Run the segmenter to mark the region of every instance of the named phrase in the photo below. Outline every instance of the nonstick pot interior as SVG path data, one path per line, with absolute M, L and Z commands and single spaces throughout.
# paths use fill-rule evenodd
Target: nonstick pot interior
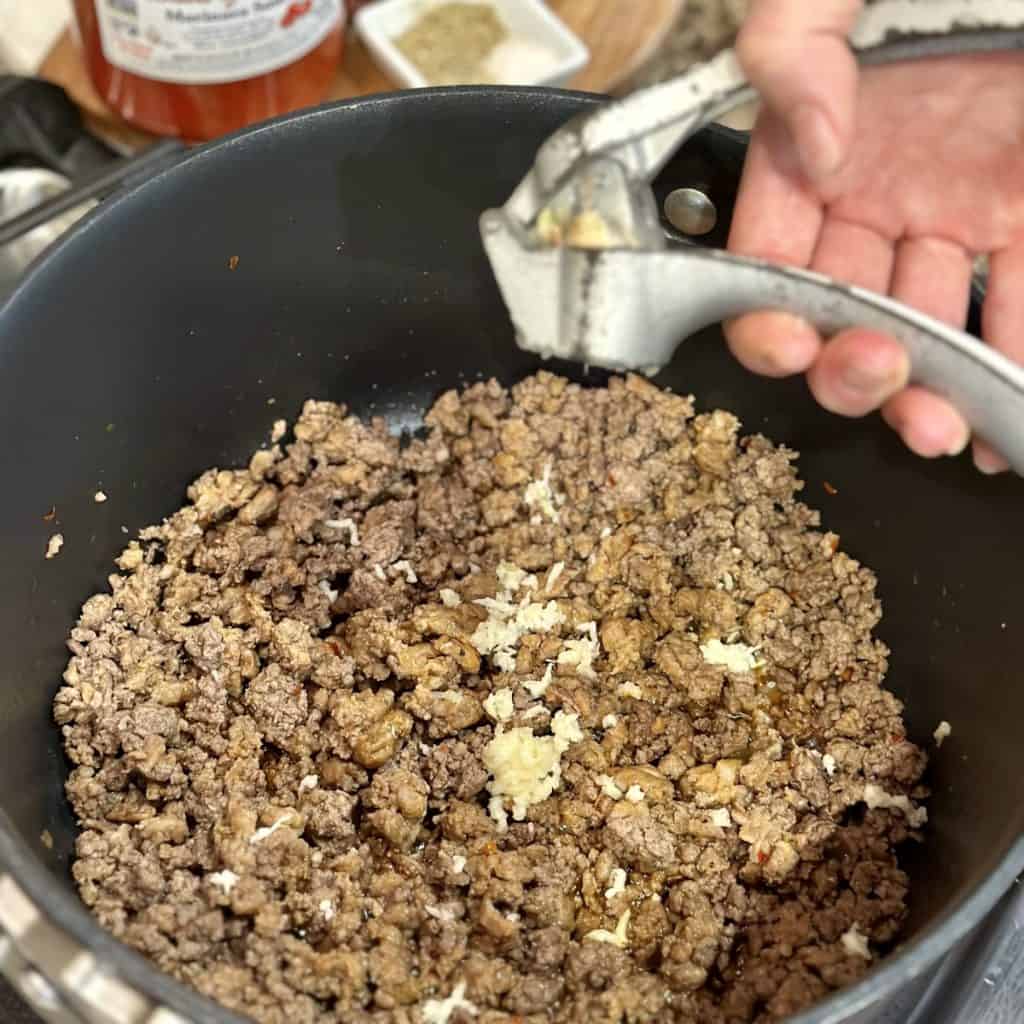
M 211 1006 L 155 975 L 139 958 L 104 938 L 76 900 L 67 870 L 75 831 L 62 788 L 66 767 L 49 706 L 66 659 L 64 638 L 84 598 L 103 586 L 126 536 L 176 510 L 188 482 L 209 465 L 240 465 L 278 417 L 292 419 L 310 396 L 346 401 L 356 414 L 385 416 L 395 430 L 416 430 L 425 407 L 444 389 L 492 375 L 509 384 L 540 365 L 516 346 L 480 246 L 475 222 L 480 210 L 503 202 L 550 131 L 593 100 L 548 91 L 467 89 L 389 96 L 317 111 L 242 135 L 198 154 L 92 217 L 40 265 L 0 314 L 0 480 L 0 701 L 0 855 L 48 913 L 117 962 L 118 969 L 171 1005 L 208 1020 Z M 889 684 L 906 703 L 911 736 L 934 752 L 930 780 L 935 790 L 927 846 L 906 851 L 914 879 L 911 942 L 908 952 L 807 1020 L 851 1012 L 919 970 L 990 904 L 1023 860 L 1024 778 L 1019 759 L 1024 690 L 1020 683 L 1022 481 L 982 479 L 964 459 L 927 463 L 905 454 L 876 419 L 846 422 L 818 410 L 801 381 L 771 382 L 750 377 L 731 360 L 717 331 L 687 341 L 659 382 L 740 414 L 748 431 L 761 431 L 800 450 L 807 497 L 849 551 L 879 572 L 885 615 L 881 636 L 893 647 Z M 736 179 L 713 137 L 703 136 L 665 170 L 659 189 L 703 183 L 714 194 Z M 941 718 L 952 723 L 953 737 L 937 752 L 929 736 Z M 47 537 L 60 529 L 66 544 L 57 559 L 44 560 Z M 548 366 L 582 380 L 578 367 Z

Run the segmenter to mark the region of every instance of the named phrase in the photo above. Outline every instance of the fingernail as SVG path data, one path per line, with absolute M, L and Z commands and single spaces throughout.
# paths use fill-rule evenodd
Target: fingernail
M 993 476 L 1005 472 L 1009 468 L 1007 463 L 997 454 L 982 450 L 974 453 L 974 462 L 976 469 L 986 476 Z
M 900 385 L 901 377 L 899 371 L 895 369 L 887 371 L 852 363 L 844 367 L 841 373 L 841 379 L 844 385 L 851 391 L 867 397 L 881 397 Z
M 807 322 L 793 315 L 779 312 L 751 315 L 724 323 L 726 337 L 734 354 L 752 372 L 774 377 L 782 377 L 805 372 L 813 361 L 820 343 L 814 330 Z
M 971 433 L 969 428 L 965 427 L 962 431 L 957 441 L 947 450 L 947 454 L 952 457 L 958 457 L 964 452 L 971 440 Z
M 842 146 L 830 120 L 823 110 L 813 103 L 805 103 L 796 108 L 791 119 L 794 137 L 804 171 L 808 178 L 813 181 L 828 177 L 838 170 L 842 161 Z

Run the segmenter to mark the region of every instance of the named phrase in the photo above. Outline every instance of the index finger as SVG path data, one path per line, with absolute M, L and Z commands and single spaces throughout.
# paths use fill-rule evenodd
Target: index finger
M 728 245 L 732 252 L 798 267 L 807 267 L 811 262 L 825 218 L 822 203 L 802 180 L 782 124 L 770 113 L 763 113 L 752 139 L 734 212 Z M 822 344 L 815 327 L 784 312 L 763 312 L 742 317 L 725 325 L 725 333 L 734 356 L 750 370 L 769 376 L 785 376 L 804 372 L 813 364 Z
M 786 129 L 778 118 L 769 112 L 763 111 L 752 137 L 734 210 L 728 245 L 732 252 L 803 268 L 810 264 L 824 220 L 822 201 L 804 179 L 798 167 Z

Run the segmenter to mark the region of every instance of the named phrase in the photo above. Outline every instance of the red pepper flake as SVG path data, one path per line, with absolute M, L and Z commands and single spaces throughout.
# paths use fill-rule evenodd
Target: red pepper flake
M 835 496 L 839 493 L 837 488 L 832 484 L 828 481 L 823 481 L 823 487 L 826 493 L 831 496 Z
M 607 480 L 610 485 L 615 486 L 617 482 L 613 474 L 609 472 L 607 475 Z
M 240 262 L 240 256 L 234 255 L 230 257 L 228 262 L 229 270 L 233 271 L 236 270 Z
M 769 859 L 769 854 L 762 850 L 758 850 L 757 855 L 757 860 L 759 864 L 765 864 Z
M 339 644 L 334 640 L 330 640 L 326 641 L 327 645 L 336 656 L 340 658 L 342 656 L 342 652 Z
M 833 537 L 830 542 L 831 551 L 834 555 L 838 551 L 840 544 L 840 537 Z
M 890 741 L 894 744 L 898 744 L 904 742 L 906 736 L 899 734 L 894 734 L 890 736 Z
M 56 517 L 56 510 L 55 506 L 51 506 L 50 510 L 42 516 L 42 520 L 47 522 L 53 521 Z

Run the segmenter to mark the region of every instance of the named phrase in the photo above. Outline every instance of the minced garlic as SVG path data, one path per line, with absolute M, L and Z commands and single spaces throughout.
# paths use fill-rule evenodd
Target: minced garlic
M 545 591 L 550 593 L 553 588 L 565 569 L 565 564 L 562 560 L 552 566 L 547 577 L 545 584 Z
M 566 640 L 563 649 L 558 656 L 558 663 L 574 667 L 578 675 L 582 678 L 593 680 L 597 677 L 592 667 L 594 659 L 599 656 L 600 648 L 597 632 L 597 626 L 595 622 L 587 622 L 577 627 L 577 631 L 587 635 L 582 639 L 574 639 Z
M 623 949 L 628 945 L 627 932 L 631 915 L 631 911 L 627 909 L 619 919 L 614 932 L 603 929 L 599 929 L 589 932 L 584 936 L 585 940 L 599 941 L 611 944 Z
M 603 794 L 614 800 L 620 800 L 624 795 L 624 791 L 618 785 L 613 778 L 605 774 L 597 776 L 596 780 Z
M 537 680 L 527 680 L 522 683 L 524 687 L 534 699 L 539 699 L 544 696 L 552 680 L 553 668 L 551 664 L 547 664 L 545 671 L 541 679 Z
M 500 723 L 507 721 L 513 717 L 515 710 L 512 689 L 505 687 L 490 695 L 483 703 L 484 709 L 491 718 Z
M 291 821 L 294 812 L 289 811 L 284 814 L 270 826 L 263 827 L 255 831 L 249 840 L 250 844 L 257 844 L 268 838 Z
M 756 655 L 757 648 L 751 647 L 741 643 L 727 644 L 716 638 L 700 645 L 700 650 L 707 663 L 723 666 L 727 671 L 736 673 L 749 672 L 756 668 L 760 663 Z
M 393 568 L 397 571 L 403 573 L 406 581 L 411 584 L 418 584 L 418 578 L 411 564 L 408 560 L 401 560 L 393 563 Z
M 513 600 L 513 592 L 523 586 L 536 587 L 537 578 L 509 563 L 499 563 L 496 573 L 501 588 L 495 598 L 481 598 L 474 602 L 488 611 L 488 618 L 479 624 L 469 640 L 481 655 L 490 657 L 494 665 L 502 671 L 511 672 L 515 670 L 518 642 L 524 634 L 534 632 L 549 632 L 565 620 L 556 602 L 550 601 L 543 604 L 531 601 L 528 595 L 516 604 Z
M 329 528 L 348 531 L 351 547 L 358 547 L 360 543 L 359 533 L 357 524 L 350 518 L 344 518 L 340 519 L 328 519 L 324 521 L 324 525 Z
M 609 881 L 609 886 L 604 893 L 606 900 L 611 900 L 625 891 L 627 879 L 627 872 L 621 868 L 615 868 L 611 873 Z
M 507 826 L 505 799 L 512 799 L 512 819 L 519 821 L 524 819 L 528 808 L 549 798 L 561 781 L 560 757 L 570 745 L 583 739 L 577 714 L 558 711 L 552 720 L 550 736 L 534 736 L 530 728 L 518 727 L 505 732 L 500 729 L 483 751 L 483 760 L 492 777 L 488 784 L 490 794 L 489 811 L 501 829 Z
M 857 924 L 853 924 L 839 939 L 847 954 L 858 956 L 869 961 L 873 959 L 868 943 L 868 938 L 859 931 Z
M 239 880 L 239 876 L 228 869 L 225 869 L 208 875 L 208 879 L 212 884 L 221 889 L 226 896 L 229 896 L 234 887 Z
M 495 575 L 501 587 L 510 592 L 514 592 L 518 590 L 524 585 L 536 587 L 536 577 L 511 563 L 501 561 L 496 568 Z
M 546 517 L 553 522 L 559 522 L 559 512 L 556 506 L 556 498 L 550 484 L 551 464 L 547 464 L 540 479 L 532 481 L 525 489 L 523 499 L 526 505 Z
M 465 995 L 467 986 L 465 981 L 460 981 L 454 987 L 450 995 L 443 1000 L 429 999 L 425 1001 L 420 1009 L 423 1024 L 448 1024 L 449 1019 L 456 1010 L 463 1010 L 474 1017 L 478 1011 L 476 1005 L 466 999 Z
M 869 808 L 896 809 L 901 811 L 912 828 L 920 828 L 929 821 L 926 808 L 915 808 L 909 798 L 905 795 L 892 795 L 884 791 L 879 785 L 869 783 L 865 786 L 864 799 Z

